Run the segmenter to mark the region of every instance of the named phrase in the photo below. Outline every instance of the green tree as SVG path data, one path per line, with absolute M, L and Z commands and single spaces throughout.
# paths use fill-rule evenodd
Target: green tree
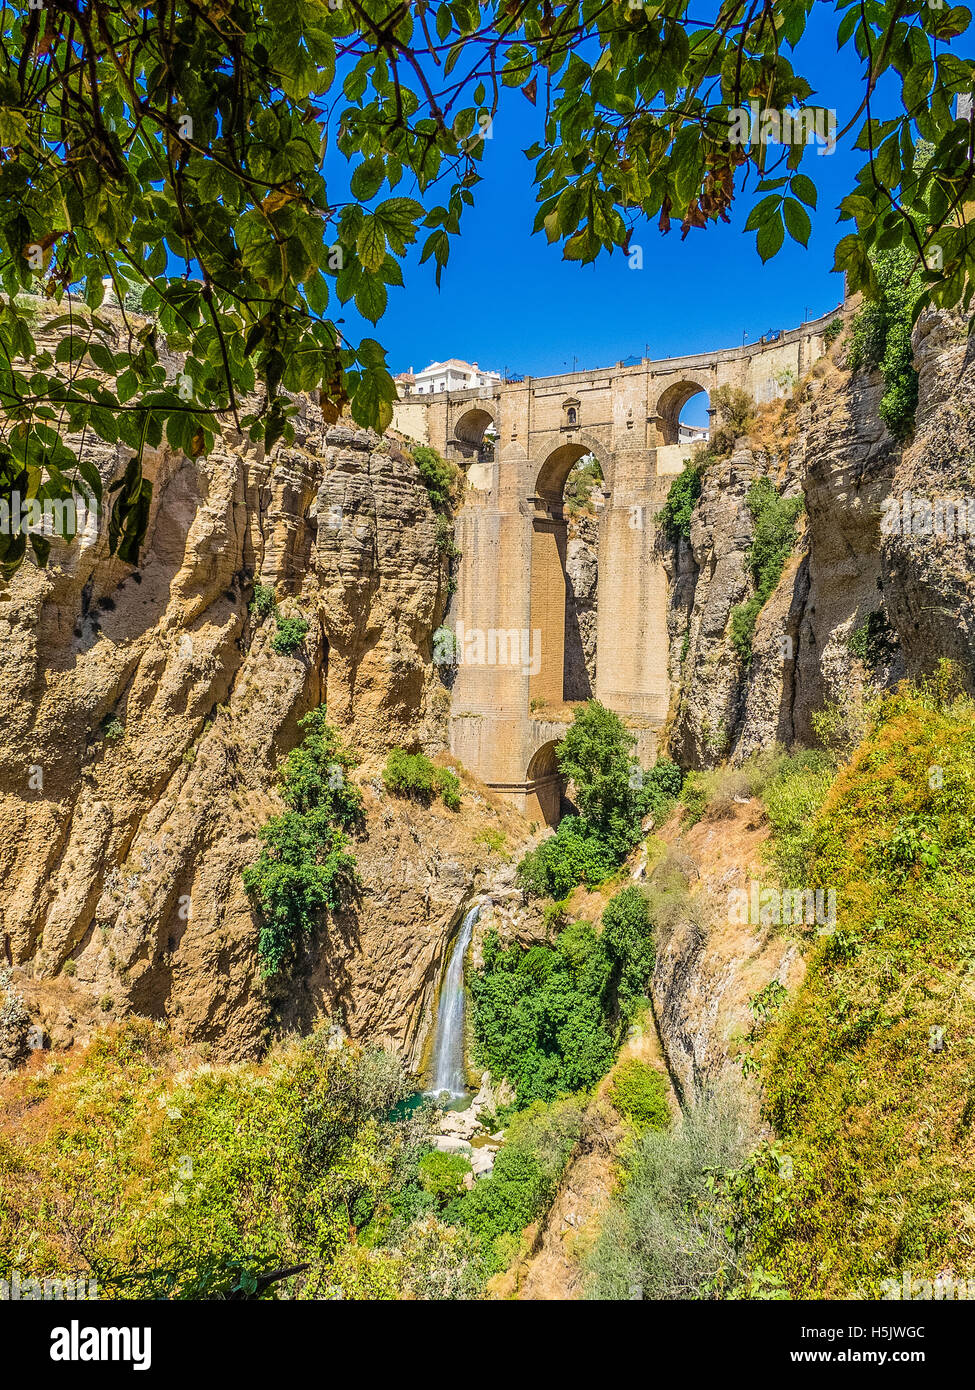
M 355 421 L 382 429 L 390 423 L 395 389 L 378 341 L 346 342 L 330 316 L 337 301 L 378 323 L 414 242 L 439 279 L 466 208 L 473 204 L 491 121 L 523 117 L 544 90 L 531 158 L 539 203 L 535 228 L 581 264 L 628 245 L 640 221 L 654 217 L 663 233 L 678 219 L 684 234 L 728 217 L 736 197 L 756 198 L 746 224 L 764 261 L 790 237 L 805 245 L 817 203 L 815 143 L 800 136 L 772 146 L 739 127 L 746 102 L 776 113 L 798 106 L 810 117 L 812 86 L 800 69 L 811 0 L 747 7 L 723 0 L 703 19 L 678 0 L 637 7 L 505 0 L 397 3 L 381 0 L 240 0 L 234 5 L 175 0 L 164 6 L 52 0 L 43 7 L 4 8 L 0 20 L 0 377 L 0 496 L 112 498 L 109 543 L 125 563 L 136 563 L 152 500 L 142 456 L 163 443 L 194 458 L 210 452 L 224 417 L 266 447 L 292 438 L 298 393 L 317 391 L 328 420 L 348 406 Z M 954 97 L 975 87 L 975 61 L 961 51 L 972 16 L 965 7 L 904 0 L 888 5 L 843 3 L 836 19 L 838 45 L 855 44 L 865 93 L 843 138 L 865 154 L 854 188 L 841 200 L 841 218 L 856 225 L 835 250 L 851 289 L 879 294 L 873 252 L 907 247 L 924 280 L 917 304 L 970 305 L 975 244 L 967 219 L 975 178 L 970 152 L 973 118 L 955 119 Z M 22 564 L 29 537 L 17 531 L 0 539 L 0 574 Z M 104 478 L 95 463 L 95 442 L 122 448 L 121 476 Z M 45 564 L 51 539 L 33 534 L 33 557 Z M 31 313 L 24 294 L 55 313 Z M 119 314 L 106 312 L 105 280 Z M 933 154 L 915 161 L 922 138 Z
M 633 754 L 637 739 L 626 729 L 618 715 L 595 700 L 589 700 L 582 709 L 574 711 L 573 721 L 555 752 L 560 772 L 574 784 L 576 801 L 582 818 L 621 858 L 639 838 L 643 798 Z
M 255 899 L 260 915 L 258 950 L 263 972 L 270 976 L 291 969 L 299 958 L 303 941 L 319 927 L 324 911 L 337 911 L 349 903 L 361 886 L 347 832 L 360 828 L 362 815 L 361 793 L 349 776 L 357 761 L 340 743 L 336 732 L 327 722 L 324 707 L 306 714 L 298 723 L 306 737 L 289 755 L 283 767 L 279 791 L 288 809 L 271 819 L 260 829 L 261 852 L 257 861 L 243 871 L 244 886 Z

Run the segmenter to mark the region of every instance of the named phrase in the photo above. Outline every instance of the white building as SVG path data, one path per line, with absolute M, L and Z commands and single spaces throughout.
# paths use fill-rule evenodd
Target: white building
M 478 364 L 452 358 L 441 362 L 434 362 L 420 372 L 401 373 L 394 378 L 402 395 L 415 394 L 429 394 L 441 391 L 458 391 L 501 383 L 500 373 L 480 369 Z
M 707 443 L 709 436 L 709 430 L 707 426 L 693 426 L 681 422 L 678 427 L 679 439 L 679 444 L 685 444 L 697 442 Z

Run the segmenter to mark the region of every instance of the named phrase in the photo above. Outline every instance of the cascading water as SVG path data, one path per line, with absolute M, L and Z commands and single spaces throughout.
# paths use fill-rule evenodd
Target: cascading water
M 441 987 L 434 1032 L 429 1093 L 434 1096 L 447 1092 L 453 1099 L 467 1094 L 466 1074 L 464 968 L 465 957 L 471 941 L 474 925 L 480 914 L 480 905 L 469 910 L 465 916 L 450 956 Z

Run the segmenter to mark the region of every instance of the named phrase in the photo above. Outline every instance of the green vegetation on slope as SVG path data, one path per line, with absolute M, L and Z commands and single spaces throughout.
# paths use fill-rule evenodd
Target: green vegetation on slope
M 900 249 L 878 253 L 872 261 L 880 298 L 866 302 L 854 317 L 848 358 L 851 368 L 879 368 L 884 380 L 884 390 L 877 412 L 896 440 L 903 440 L 912 432 L 918 400 L 918 375 L 914 366 L 911 339 L 915 306 L 923 290 L 924 283 L 913 251 Z
M 752 640 L 759 613 L 777 585 L 787 559 L 791 553 L 795 543 L 797 521 L 803 507 L 802 497 L 785 498 L 779 495 L 772 482 L 766 476 L 753 480 L 745 500 L 755 522 L 752 541 L 748 553 L 748 565 L 756 591 L 749 600 L 734 607 L 731 613 L 731 630 L 732 642 L 740 658 L 747 663 L 751 660 Z
M 741 1209 L 755 1263 L 778 1275 L 795 1297 L 876 1296 L 882 1280 L 907 1269 L 927 1278 L 941 1269 L 972 1272 L 967 1212 L 975 1194 L 975 1002 L 970 969 L 975 956 L 975 704 L 966 696 L 945 694 L 945 677 L 939 684 L 890 696 L 880 708 L 876 725 L 836 782 L 816 822 L 811 851 L 812 885 L 837 892 L 837 930 L 814 941 L 799 995 L 774 1020 L 760 1049 L 765 1111 L 789 1160 L 787 1181 L 778 1162 L 759 1164 Z
M 630 885 L 606 903 L 599 934 L 588 922 L 575 922 L 562 929 L 554 945 L 502 946 L 495 931 L 487 934 L 483 947 L 483 969 L 470 973 L 469 986 L 473 1009 L 474 1052 L 477 1062 L 512 1083 L 519 1106 L 593 1087 L 610 1068 L 624 1033 L 646 991 L 654 960 L 648 902 L 642 890 Z
M 452 810 L 458 810 L 461 803 L 460 781 L 457 775 L 450 769 L 437 766 L 422 753 L 409 753 L 397 747 L 389 754 L 382 776 L 383 783 L 387 790 L 395 795 L 414 800 L 426 805 L 436 796 L 440 795 L 445 805 Z
M 641 838 L 641 821 L 648 812 L 659 820 L 680 788 L 681 770 L 664 758 L 646 773 L 632 756 L 636 740 L 617 715 L 595 700 L 589 700 L 583 708 L 574 711 L 573 722 L 555 752 L 560 772 L 572 784 L 579 815 L 562 817 L 557 832 L 523 857 L 518 870 L 518 882 L 530 895 L 561 900 L 578 884 L 598 885 L 608 880 Z
M 290 753 L 283 767 L 278 789 L 288 809 L 268 821 L 260 831 L 262 849 L 257 862 L 243 871 L 244 886 L 255 900 L 262 915 L 258 947 L 264 973 L 271 975 L 295 967 L 305 940 L 315 930 L 325 910 L 337 910 L 348 903 L 360 887 L 354 855 L 348 851 L 349 833 L 360 827 L 362 815 L 361 793 L 349 776 L 357 763 L 353 754 L 342 746 L 322 707 L 304 716 L 298 723 L 305 735 L 301 744 Z

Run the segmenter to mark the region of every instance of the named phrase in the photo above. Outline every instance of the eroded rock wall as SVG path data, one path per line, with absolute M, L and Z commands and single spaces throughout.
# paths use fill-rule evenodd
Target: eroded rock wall
M 361 776 L 374 777 L 390 745 L 418 746 L 443 718 L 447 696 L 429 676 L 431 635 L 444 610 L 447 576 L 435 542 L 436 519 L 415 467 L 394 441 L 324 423 L 314 403 L 303 403 L 294 444 L 265 452 L 231 433 L 205 461 L 157 453 L 145 465 L 155 490 L 149 528 L 137 571 L 108 555 L 106 541 L 55 548 L 47 570 L 25 564 L 0 599 L 0 949 L 35 1015 L 56 1042 L 67 1043 L 97 1023 L 131 1010 L 169 1018 L 192 1039 L 209 1040 L 221 1055 L 240 1058 L 258 1052 L 275 1015 L 296 1020 L 319 1009 L 339 1014 L 354 1033 L 384 1036 L 409 1048 L 419 1045 L 422 1012 L 444 943 L 480 861 L 457 817 L 382 803 L 372 790 L 367 838 L 358 850 L 366 891 L 355 912 L 328 923 L 309 978 L 289 1000 L 272 999 L 257 970 L 255 918 L 240 873 L 256 857 L 258 828 L 280 807 L 274 788 L 280 759 L 299 739 L 298 719 L 325 699 L 330 718 L 364 760 Z M 281 616 L 303 616 L 310 628 L 297 652 L 274 652 L 275 619 L 250 610 L 254 581 L 274 588 Z M 106 486 L 121 473 L 124 460 L 106 448 L 96 460 Z M 497 820 L 497 813 L 482 801 L 480 819 Z

